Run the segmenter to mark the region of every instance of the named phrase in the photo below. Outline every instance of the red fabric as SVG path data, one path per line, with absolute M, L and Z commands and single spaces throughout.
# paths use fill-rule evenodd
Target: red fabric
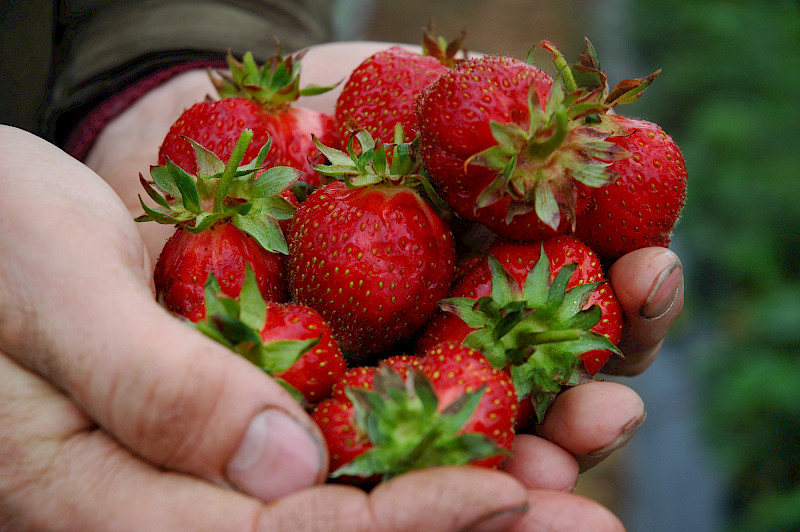
M 177 64 L 165 69 L 161 70 L 126 87 L 102 102 L 86 115 L 71 132 L 63 149 L 72 156 L 81 161 L 86 157 L 95 139 L 106 125 L 149 91 L 178 74 L 195 69 L 222 68 L 226 63 L 222 60 L 204 60 L 192 62 Z

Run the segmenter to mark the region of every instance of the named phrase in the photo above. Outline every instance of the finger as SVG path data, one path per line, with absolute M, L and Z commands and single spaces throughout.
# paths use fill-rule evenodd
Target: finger
M 311 488 L 284 498 L 272 507 L 269 520 L 274 530 L 295 530 L 299 532 L 315 530 L 347 530 L 353 532 L 399 532 L 423 530 L 427 532 L 505 530 L 527 510 L 527 491 L 509 475 L 486 469 L 466 466 L 432 468 L 408 473 L 379 485 L 368 494 L 354 487 L 329 485 Z M 315 528 L 307 517 L 317 512 L 322 513 L 327 517 L 323 527 Z
M 136 459 L 64 396 L 41 379 L 0 353 L 0 426 L 6 427 L 0 436 L 0 527 L 4 530 L 76 530 L 161 531 L 184 530 L 203 531 L 246 530 L 257 520 L 262 509 L 255 499 L 184 474 L 159 471 Z
M 531 490 L 529 497 L 529 509 L 524 516 L 509 528 L 507 532 L 624 532 L 624 526 L 612 512 L 603 506 L 589 499 L 573 494 L 557 492 L 546 490 Z
M 684 282 L 682 264 L 675 253 L 666 248 L 652 247 L 637 250 L 620 258 L 612 265 L 609 274 L 612 285 L 626 316 L 625 328 L 620 346 L 625 358 L 612 358 L 603 371 L 609 373 L 625 375 L 635 375 L 642 372 L 653 362 L 665 336 L 682 312 L 684 301 Z
M 250 363 L 210 341 L 160 310 L 151 300 L 140 298 L 138 308 L 132 295 L 122 295 L 117 312 L 106 308 L 108 319 L 86 313 L 78 318 L 92 324 L 104 323 L 104 332 L 77 329 L 77 338 L 84 338 L 81 346 L 75 338 L 62 338 L 59 347 L 49 346 L 46 364 L 29 352 L 22 354 L 67 393 L 101 426 L 133 451 L 153 463 L 168 469 L 191 473 L 222 484 L 229 484 L 264 500 L 271 500 L 321 481 L 325 477 L 327 457 L 318 430 L 298 405 L 281 387 Z M 115 338 L 125 338 L 125 342 L 114 342 Z
M 541 427 L 541 432 L 544 437 L 562 447 L 574 455 L 577 459 L 582 471 L 589 469 L 626 444 L 633 436 L 644 421 L 646 416 L 643 401 L 635 391 L 621 384 L 601 381 L 580 385 L 569 389 L 560 394 L 551 406 Z
M 321 434 L 305 412 L 281 387 L 253 365 L 173 318 L 155 302 L 142 266 L 147 263 L 134 224 L 115 195 L 94 173 L 42 141 L 25 144 L 31 164 L 25 169 L 12 167 L 0 174 L 24 177 L 4 180 L 4 193 L 0 198 L 0 225 L 17 225 L 0 240 L 0 294 L 3 312 L 0 322 L 0 349 L 65 391 L 89 417 L 136 454 L 157 465 L 234 486 L 264 500 L 270 500 L 318 482 L 326 476 L 327 457 Z M 47 197 L 54 215 L 39 217 L 35 223 L 17 224 L 15 220 L 24 220 L 24 206 L 4 198 Z M 53 163 L 60 163 L 58 180 L 51 179 Z M 94 206 L 92 210 L 81 207 L 88 201 Z M 36 166 L 49 159 L 51 165 Z M 37 247 L 29 242 L 48 243 Z
M 560 446 L 543 438 L 526 434 L 516 434 L 511 455 L 503 465 L 503 470 L 512 475 L 528 489 L 544 489 L 555 491 L 569 492 L 573 490 L 577 482 L 579 468 L 575 457 Z
M 149 176 L 150 165 L 155 164 L 160 145 L 170 127 L 189 106 L 217 94 L 206 70 L 198 69 L 179 74 L 149 91 L 106 124 L 94 140 L 85 160 L 86 164 L 110 184 L 134 217 L 142 212 L 139 198 L 143 190 L 138 178 L 139 174 Z M 136 225 L 147 247 L 151 262 L 155 263 L 162 247 L 174 229 L 167 225 L 155 223 L 147 223 Z

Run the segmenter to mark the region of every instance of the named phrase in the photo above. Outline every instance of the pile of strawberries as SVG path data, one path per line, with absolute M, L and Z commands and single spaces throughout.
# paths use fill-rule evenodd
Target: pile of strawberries
M 492 55 L 469 58 L 458 40 L 446 44 L 426 34 L 422 54 L 393 46 L 366 59 L 345 82 L 333 115 L 299 107 L 297 97 L 322 92 L 331 87 L 299 87 L 301 54 L 285 57 L 281 53 L 259 66 L 248 52 L 240 61 L 229 56 L 230 71 L 211 73 L 221 98 L 200 102 L 185 111 L 166 136 L 149 180 L 139 176 L 149 199 L 138 221 L 152 220 L 177 226 L 156 263 L 154 277 L 158 300 L 175 314 L 268 372 L 309 409 L 329 443 L 332 478 L 365 486 L 422 466 L 473 463 L 497 468 L 509 453 L 516 432 L 541 419 L 559 391 L 590 380 L 618 350 L 624 317 L 603 268 L 619 256 L 645 246 L 667 246 L 684 201 L 687 174 L 680 150 L 658 125 L 616 114 L 615 106 L 635 100 L 658 73 L 609 87 L 590 42 L 573 66 L 546 40 L 539 45 L 553 54 L 554 78 L 528 60 Z

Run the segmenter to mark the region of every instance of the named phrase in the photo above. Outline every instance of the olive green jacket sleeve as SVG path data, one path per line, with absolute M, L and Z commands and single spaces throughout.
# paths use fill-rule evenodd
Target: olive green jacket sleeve
M 261 61 L 276 53 L 276 38 L 286 52 L 331 39 L 330 0 L 220 0 L 60 0 L 54 6 L 53 63 L 41 112 L 40 132 L 46 138 L 62 146 L 71 128 L 90 110 L 122 88 L 154 73 L 177 64 L 222 59 L 229 49 L 237 56 L 250 49 Z

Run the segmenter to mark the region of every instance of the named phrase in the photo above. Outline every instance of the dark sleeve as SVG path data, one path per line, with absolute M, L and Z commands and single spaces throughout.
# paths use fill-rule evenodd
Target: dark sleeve
M 329 0 L 216 1 L 204 0 L 62 0 L 56 4 L 54 31 L 53 68 L 45 101 L 41 113 L 40 134 L 55 144 L 63 147 L 73 129 L 92 109 L 140 81 L 167 72 L 180 72 L 181 65 L 204 66 L 220 64 L 228 50 L 239 56 L 249 49 L 261 62 L 276 52 L 275 38 L 286 52 L 329 40 L 331 35 Z

